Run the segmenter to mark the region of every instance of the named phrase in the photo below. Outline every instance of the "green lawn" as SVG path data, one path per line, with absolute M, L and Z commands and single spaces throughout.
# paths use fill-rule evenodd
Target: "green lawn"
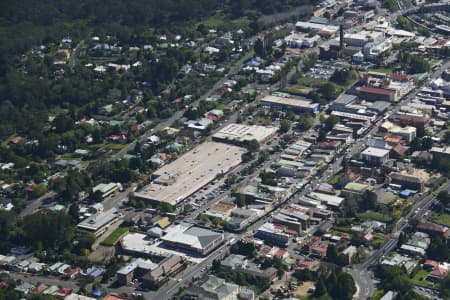
M 339 179 L 342 176 L 338 174 L 336 174 L 336 175 L 329 179 L 328 183 L 332 185 L 334 185 L 338 183 Z
M 297 85 L 307 87 L 318 87 L 323 84 L 329 82 L 325 80 L 308 77 L 300 77 L 297 81 Z
M 299 85 L 295 85 L 297 86 L 292 86 L 284 88 L 283 91 L 289 93 L 289 94 L 300 95 L 308 95 L 311 91 L 315 90 L 312 88 L 306 87 Z
M 125 146 L 126 148 L 126 144 L 114 143 L 110 143 L 106 144 L 97 144 L 88 146 L 89 149 L 97 149 L 102 148 L 110 150 L 114 152 L 118 152 L 124 148 Z
M 102 243 L 102 244 L 110 246 L 112 246 L 116 245 L 119 240 L 121 236 L 129 231 L 129 227 L 118 227 L 115 231 L 110 234 Z
M 431 287 L 431 288 L 435 287 L 435 284 L 431 282 L 426 280 L 426 278 L 428 275 L 430 273 L 423 269 L 420 269 L 411 280 L 411 282 L 412 284 L 426 287 Z
M 377 72 L 381 73 L 392 74 L 393 72 L 392 68 L 378 68 L 374 69 L 370 69 L 369 71 Z
M 75 157 L 74 158 L 73 153 L 65 153 L 59 156 L 60 159 L 69 160 L 81 160 L 81 158 L 79 157 Z
M 432 221 L 448 227 L 450 227 L 450 214 L 444 213 L 441 214 L 437 213 L 433 213 L 430 218 Z
M 357 215 L 360 219 L 365 220 L 373 220 L 381 222 L 385 222 L 388 223 L 392 221 L 392 219 L 389 215 L 385 215 L 377 212 L 371 211 L 366 211 L 366 212 L 358 214 Z
M 227 19 L 224 15 L 219 13 L 220 14 L 216 14 L 204 19 L 199 23 L 195 25 L 195 29 L 200 24 L 204 25 L 208 28 L 219 30 L 230 30 L 234 29 L 245 28 L 249 23 L 250 22 L 248 18 L 244 17 L 232 20 Z
M 333 230 L 344 233 L 350 233 L 350 226 L 338 226 L 336 225 L 332 227 L 332 231 Z

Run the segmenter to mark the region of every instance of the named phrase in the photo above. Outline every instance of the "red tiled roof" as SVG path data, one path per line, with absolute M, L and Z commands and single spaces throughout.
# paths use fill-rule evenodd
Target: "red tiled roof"
M 430 274 L 430 275 L 441 278 L 445 276 L 448 272 L 448 269 L 438 267 L 434 269 Z
M 317 265 L 317 261 L 315 260 L 306 258 L 306 259 L 302 260 L 304 261 L 299 262 L 296 268 L 297 269 L 310 269 Z
M 280 249 L 273 255 L 276 257 L 284 257 L 284 256 L 287 252 L 288 251 L 284 249 Z
M 395 146 L 392 150 L 397 153 L 401 155 L 403 155 L 408 151 L 408 147 L 402 146 L 403 145 L 399 145 Z
M 350 239 L 350 234 L 348 233 L 343 233 L 342 232 L 341 237 L 345 239 Z
M 30 293 L 35 294 L 41 294 L 42 292 L 48 288 L 48 286 L 43 284 L 41 284 L 37 286 L 32 290 L 32 292 Z
M 429 266 L 433 266 L 431 267 L 435 268 L 439 266 L 439 262 L 433 260 L 427 259 L 424 263 L 424 265 Z
M 411 77 L 409 75 L 405 74 L 403 74 L 395 73 L 391 75 L 391 78 L 395 80 L 410 80 Z
M 260 248 L 259 253 L 262 255 L 266 255 L 273 249 L 270 246 L 264 245 Z
M 391 95 L 395 94 L 395 91 L 393 90 L 379 88 L 364 86 L 362 87 L 358 87 L 357 90 L 364 93 L 368 93 L 386 95 Z
M 214 122 L 218 120 L 218 117 L 217 116 L 212 114 L 207 114 L 205 118 Z
M 71 294 L 72 290 L 73 289 L 69 288 L 65 287 L 66 288 L 62 288 L 57 291 L 56 291 L 54 295 L 60 296 L 64 296 L 63 297 L 68 295 Z

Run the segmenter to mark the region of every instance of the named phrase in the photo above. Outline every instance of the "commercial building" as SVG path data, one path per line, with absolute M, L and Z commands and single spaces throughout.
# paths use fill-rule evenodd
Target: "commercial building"
M 378 43 L 382 42 L 384 38 L 384 34 L 383 32 L 375 31 L 362 31 L 358 33 L 346 33 L 344 36 L 344 41 L 346 45 L 351 46 L 361 47 L 370 42 L 377 43 Z
M 340 117 L 340 119 L 345 120 L 351 121 L 371 123 L 372 122 L 376 119 L 376 114 L 365 114 L 357 113 L 347 112 L 340 110 L 333 110 L 331 114 Z
M 301 212 L 294 211 L 286 209 L 282 209 L 279 214 L 274 214 L 272 218 L 274 223 L 280 224 L 285 226 L 292 230 L 297 231 L 295 232 L 299 233 L 303 230 L 306 230 L 309 226 L 310 220 L 309 222 L 310 218 L 308 215 Z
M 232 123 L 223 128 L 216 133 L 212 136 L 213 140 L 221 142 L 234 144 L 239 145 L 244 145 L 249 142 L 255 140 L 260 143 L 264 143 L 270 139 L 277 132 L 278 128 L 276 127 L 270 127 L 255 125 L 248 125 Z
M 84 220 L 77 225 L 77 232 L 83 235 L 88 234 L 92 234 L 97 237 L 101 235 L 108 230 L 109 226 L 121 220 L 122 216 L 117 210 L 116 208 L 111 208 L 109 210 L 95 214 Z
M 321 193 L 316 192 L 312 192 L 307 195 L 307 196 L 312 199 L 318 201 L 320 201 L 321 204 L 325 205 L 330 208 L 335 209 L 339 208 L 342 204 L 345 198 L 337 196 Z
M 242 287 L 236 284 L 227 282 L 223 279 L 210 274 L 207 278 L 207 280 L 200 284 L 195 284 L 188 288 L 186 292 L 185 297 L 189 299 L 226 300 L 254 300 L 254 292 L 248 289 Z
M 356 90 L 359 94 L 360 97 L 370 101 L 384 101 L 395 102 L 399 100 L 399 96 L 398 91 L 395 90 L 382 88 L 366 86 L 361 86 L 363 87 L 357 87 Z
M 339 26 L 327 25 L 309 22 L 306 22 L 298 21 L 295 26 L 298 31 L 326 31 L 330 33 L 331 35 L 335 33 L 339 30 Z
M 366 191 L 372 190 L 372 187 L 368 185 L 355 182 L 351 182 L 346 185 L 345 185 L 344 189 L 342 193 L 344 195 L 355 195 L 359 196 L 363 195 Z
M 386 149 L 382 149 L 373 147 L 368 147 L 360 154 L 360 158 L 367 163 L 371 165 L 375 165 L 379 166 L 386 162 L 389 158 L 389 154 L 390 150 Z
M 219 218 L 225 220 L 229 220 L 232 210 L 236 208 L 237 206 L 235 203 L 227 200 L 222 200 L 210 206 L 209 210 L 205 213 L 206 215 Z
M 179 224 L 170 226 L 166 231 L 166 235 L 161 238 L 164 243 L 173 247 L 180 248 L 198 255 L 207 255 L 224 241 L 224 236 L 223 232 L 214 231 L 187 223 L 181 223 Z
M 450 147 L 432 147 L 430 150 L 430 152 L 434 155 L 438 157 L 449 158 L 450 156 Z
M 253 262 L 247 260 L 245 256 L 241 255 L 231 254 L 222 261 L 221 260 L 221 265 L 226 268 L 231 270 L 235 270 L 247 274 L 252 275 L 258 278 L 272 280 L 276 277 L 277 269 L 270 267 L 265 269 L 261 269 L 260 266 L 255 265 Z
M 287 246 L 287 245 L 289 241 L 290 235 L 285 232 L 282 227 L 271 223 L 264 223 L 263 225 L 258 228 L 255 234 L 255 237 L 259 238 L 266 241 L 267 242 L 278 245 L 283 246 Z
M 149 287 L 154 287 L 158 285 L 161 281 L 175 273 L 179 271 L 183 268 L 183 260 L 181 256 L 175 255 L 169 255 L 161 261 L 157 267 L 146 274 L 142 278 L 143 285 Z
M 106 184 L 102 183 L 93 188 L 93 191 L 94 193 L 98 191 L 102 194 L 102 198 L 106 198 L 107 197 L 119 189 L 117 183 L 110 183 Z
M 231 254 L 225 258 L 221 261 L 221 265 L 226 268 L 232 270 L 237 270 L 241 268 L 245 268 L 247 264 L 248 261 L 246 257 L 242 255 L 235 254 Z
M 309 37 L 303 34 L 293 33 L 292 34 L 285 37 L 284 41 L 288 47 L 293 48 L 310 48 L 315 46 L 320 39 L 320 36 L 316 35 L 311 37 Z
M 391 134 L 396 136 L 400 136 L 406 141 L 409 143 L 413 141 L 416 138 L 417 134 L 417 130 L 416 128 L 411 126 L 401 127 L 391 122 L 387 121 L 386 121 L 380 125 L 380 129 L 386 131 Z
M 425 129 L 428 125 L 430 121 L 429 117 L 414 115 L 397 113 L 392 118 L 402 126 L 411 126 L 416 128 L 417 129 L 417 133 L 418 135 L 422 135 L 425 133 Z
M 399 185 L 404 189 L 415 190 L 413 191 L 423 192 L 425 188 L 425 184 L 422 178 L 412 175 L 408 174 L 404 174 L 395 172 L 396 173 L 391 173 L 389 177 L 389 183 L 391 184 L 395 184 Z
M 176 205 L 195 192 L 199 190 L 214 179 L 218 174 L 224 174 L 241 163 L 241 155 L 247 151 L 243 148 L 216 142 L 206 142 L 198 146 L 185 154 L 173 162 L 164 166 L 152 174 L 153 182 L 135 194 L 136 198 L 150 201 L 167 203 L 171 205 Z
M 312 113 L 314 114 L 318 112 L 320 107 L 318 103 L 311 103 L 313 102 L 308 100 L 302 99 L 298 99 L 286 97 L 282 97 L 270 95 L 264 97 L 261 101 L 261 106 L 271 108 L 282 110 L 289 110 L 293 111 L 297 113 Z
M 117 281 L 121 284 L 126 285 L 132 282 L 134 278 L 140 278 L 148 272 L 157 268 L 159 265 L 154 263 L 150 260 L 145 260 L 141 258 L 137 258 L 137 259 L 129 263 L 120 269 L 116 273 L 117 277 Z

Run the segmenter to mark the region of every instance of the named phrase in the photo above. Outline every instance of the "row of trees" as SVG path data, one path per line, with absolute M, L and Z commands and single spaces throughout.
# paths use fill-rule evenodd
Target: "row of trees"
M 353 296 L 356 291 L 356 287 L 353 278 L 347 273 L 336 270 L 329 273 L 325 273 L 320 275 L 317 281 L 316 288 L 314 295 L 317 299 L 330 299 L 349 300 L 353 299 Z

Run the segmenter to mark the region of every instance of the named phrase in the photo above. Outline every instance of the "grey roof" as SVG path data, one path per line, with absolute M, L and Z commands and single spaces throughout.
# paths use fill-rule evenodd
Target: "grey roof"
M 232 294 L 238 292 L 240 288 L 237 284 L 227 282 L 223 279 L 212 275 L 209 275 L 207 279 L 203 284 L 199 285 L 194 285 L 190 287 L 187 291 L 187 295 L 195 295 L 199 299 L 215 299 L 219 300 L 224 299 L 229 299 Z
M 113 207 L 107 211 L 96 214 L 84 220 L 77 225 L 80 228 L 96 231 L 104 226 L 108 224 L 118 217 L 118 213 L 117 209 Z
M 324 25 L 329 24 L 329 19 L 325 18 L 326 17 L 312 16 L 309 21 L 309 22 L 318 24 L 322 24 Z
M 244 266 L 246 259 L 246 257 L 242 255 L 231 254 L 231 255 L 224 259 L 221 263 L 224 266 L 232 269 L 236 269 Z
M 369 138 L 367 142 L 367 145 L 370 147 L 378 148 L 383 149 L 388 149 L 392 148 L 387 142 L 381 139 L 375 138 Z
M 344 105 L 349 104 L 355 101 L 358 97 L 354 95 L 346 94 L 342 94 L 333 102 L 337 104 L 342 104 Z
M 192 227 L 191 227 L 185 231 L 185 234 L 196 236 L 200 242 L 203 247 L 207 246 L 219 237 L 221 236 L 221 233 L 220 233 L 203 228 L 194 226 Z
M 387 110 L 390 106 L 390 103 L 385 101 L 375 101 L 369 108 L 369 109 L 374 110 L 378 112 L 383 112 Z

